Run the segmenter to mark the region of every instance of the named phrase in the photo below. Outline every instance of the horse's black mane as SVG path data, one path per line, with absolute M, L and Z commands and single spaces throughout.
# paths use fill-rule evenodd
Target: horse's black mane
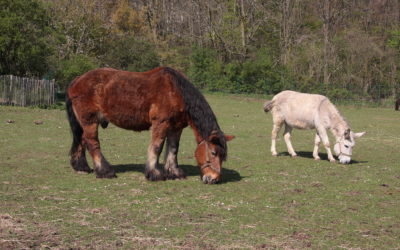
M 173 69 L 165 66 L 164 70 L 171 75 L 174 82 L 180 91 L 185 103 L 185 110 L 194 124 L 202 138 L 207 140 L 213 131 L 217 131 L 218 139 L 217 144 L 222 148 L 221 156 L 224 161 L 226 158 L 227 150 L 227 146 L 225 137 L 218 124 L 216 117 L 208 103 L 204 97 L 201 93 L 193 84 L 188 81 L 184 75 Z

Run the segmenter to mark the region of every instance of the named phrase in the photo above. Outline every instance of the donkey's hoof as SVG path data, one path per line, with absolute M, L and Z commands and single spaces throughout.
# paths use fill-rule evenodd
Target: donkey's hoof
M 165 180 L 165 176 L 162 173 L 162 172 L 156 169 L 151 169 L 153 170 L 146 170 L 145 175 L 146 179 L 150 181 L 156 181 Z

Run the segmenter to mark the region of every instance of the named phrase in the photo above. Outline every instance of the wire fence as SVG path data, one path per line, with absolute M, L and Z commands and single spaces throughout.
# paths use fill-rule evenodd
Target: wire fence
M 3 105 L 28 106 L 37 106 L 50 105 L 54 104 L 56 100 L 55 96 L 56 88 L 55 80 L 44 80 L 22 77 L 15 76 L 9 75 L 2 75 L 0 78 L 0 104 Z

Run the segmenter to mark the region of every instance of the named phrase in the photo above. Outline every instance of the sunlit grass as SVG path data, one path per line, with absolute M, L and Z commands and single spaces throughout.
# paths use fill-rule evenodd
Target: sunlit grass
M 279 139 L 277 147 L 280 156 L 272 157 L 269 151 L 272 122 L 271 114 L 265 114 L 262 109 L 263 100 L 239 96 L 208 94 L 206 96 L 218 118 L 221 127 L 225 132 L 237 136 L 229 145 L 228 160 L 225 164 L 223 183 L 218 185 L 203 185 L 193 157 L 195 142 L 191 129 L 185 129 L 180 146 L 179 161 L 189 177 L 181 181 L 147 182 L 143 173 L 149 134 L 126 131 L 112 126 L 100 132 L 103 153 L 112 164 L 116 166 L 118 179 L 96 179 L 93 174 L 85 175 L 75 173 L 69 165 L 68 154 L 71 138 L 64 111 L 9 107 L 0 107 L 0 248 L 52 247 L 139 248 L 158 247 L 181 248 L 306 248 L 399 248 L 400 222 L 399 210 L 400 204 L 400 138 L 399 131 L 400 113 L 391 109 L 375 108 L 338 107 L 356 132 L 367 131 L 366 135 L 358 141 L 354 151 L 354 163 L 349 165 L 332 164 L 327 161 L 325 151 L 321 149 L 322 161 L 314 161 L 311 156 L 313 145 L 313 131 L 294 131 L 292 142 L 300 157 L 293 159 L 288 156 L 283 140 Z M 33 123 L 38 120 L 44 121 L 40 126 Z

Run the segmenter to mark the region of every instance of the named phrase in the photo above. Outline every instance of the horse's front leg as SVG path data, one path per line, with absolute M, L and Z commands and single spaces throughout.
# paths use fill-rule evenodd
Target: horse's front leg
M 315 136 L 314 146 L 313 155 L 314 159 L 316 160 L 320 160 L 319 153 L 319 145 L 321 141 L 321 139 L 319 135 L 318 136 L 318 132 Z
M 153 181 L 165 180 L 163 172 L 159 169 L 158 165 L 159 161 L 159 157 L 162 151 L 164 143 L 166 136 L 167 128 L 166 124 L 162 123 L 160 124 L 153 124 L 151 131 L 151 141 L 148 148 L 148 156 L 145 169 L 145 176 L 148 180 Z
M 328 158 L 330 162 L 336 162 L 336 161 L 332 154 L 330 147 L 329 139 L 325 128 L 317 128 L 318 133 L 327 152 Z
M 167 179 L 181 179 L 186 177 L 186 176 L 182 169 L 178 167 L 177 155 L 178 153 L 180 137 L 181 137 L 182 130 L 174 130 L 169 132 L 168 131 L 167 140 L 166 150 L 165 157 L 165 166 L 164 164 L 165 175 Z
M 111 178 L 116 177 L 114 169 L 110 165 L 101 152 L 100 147 L 100 143 L 98 137 L 98 123 L 91 123 L 93 124 L 83 126 L 83 139 L 84 143 L 88 150 L 93 160 L 94 166 L 94 170 L 97 178 Z

